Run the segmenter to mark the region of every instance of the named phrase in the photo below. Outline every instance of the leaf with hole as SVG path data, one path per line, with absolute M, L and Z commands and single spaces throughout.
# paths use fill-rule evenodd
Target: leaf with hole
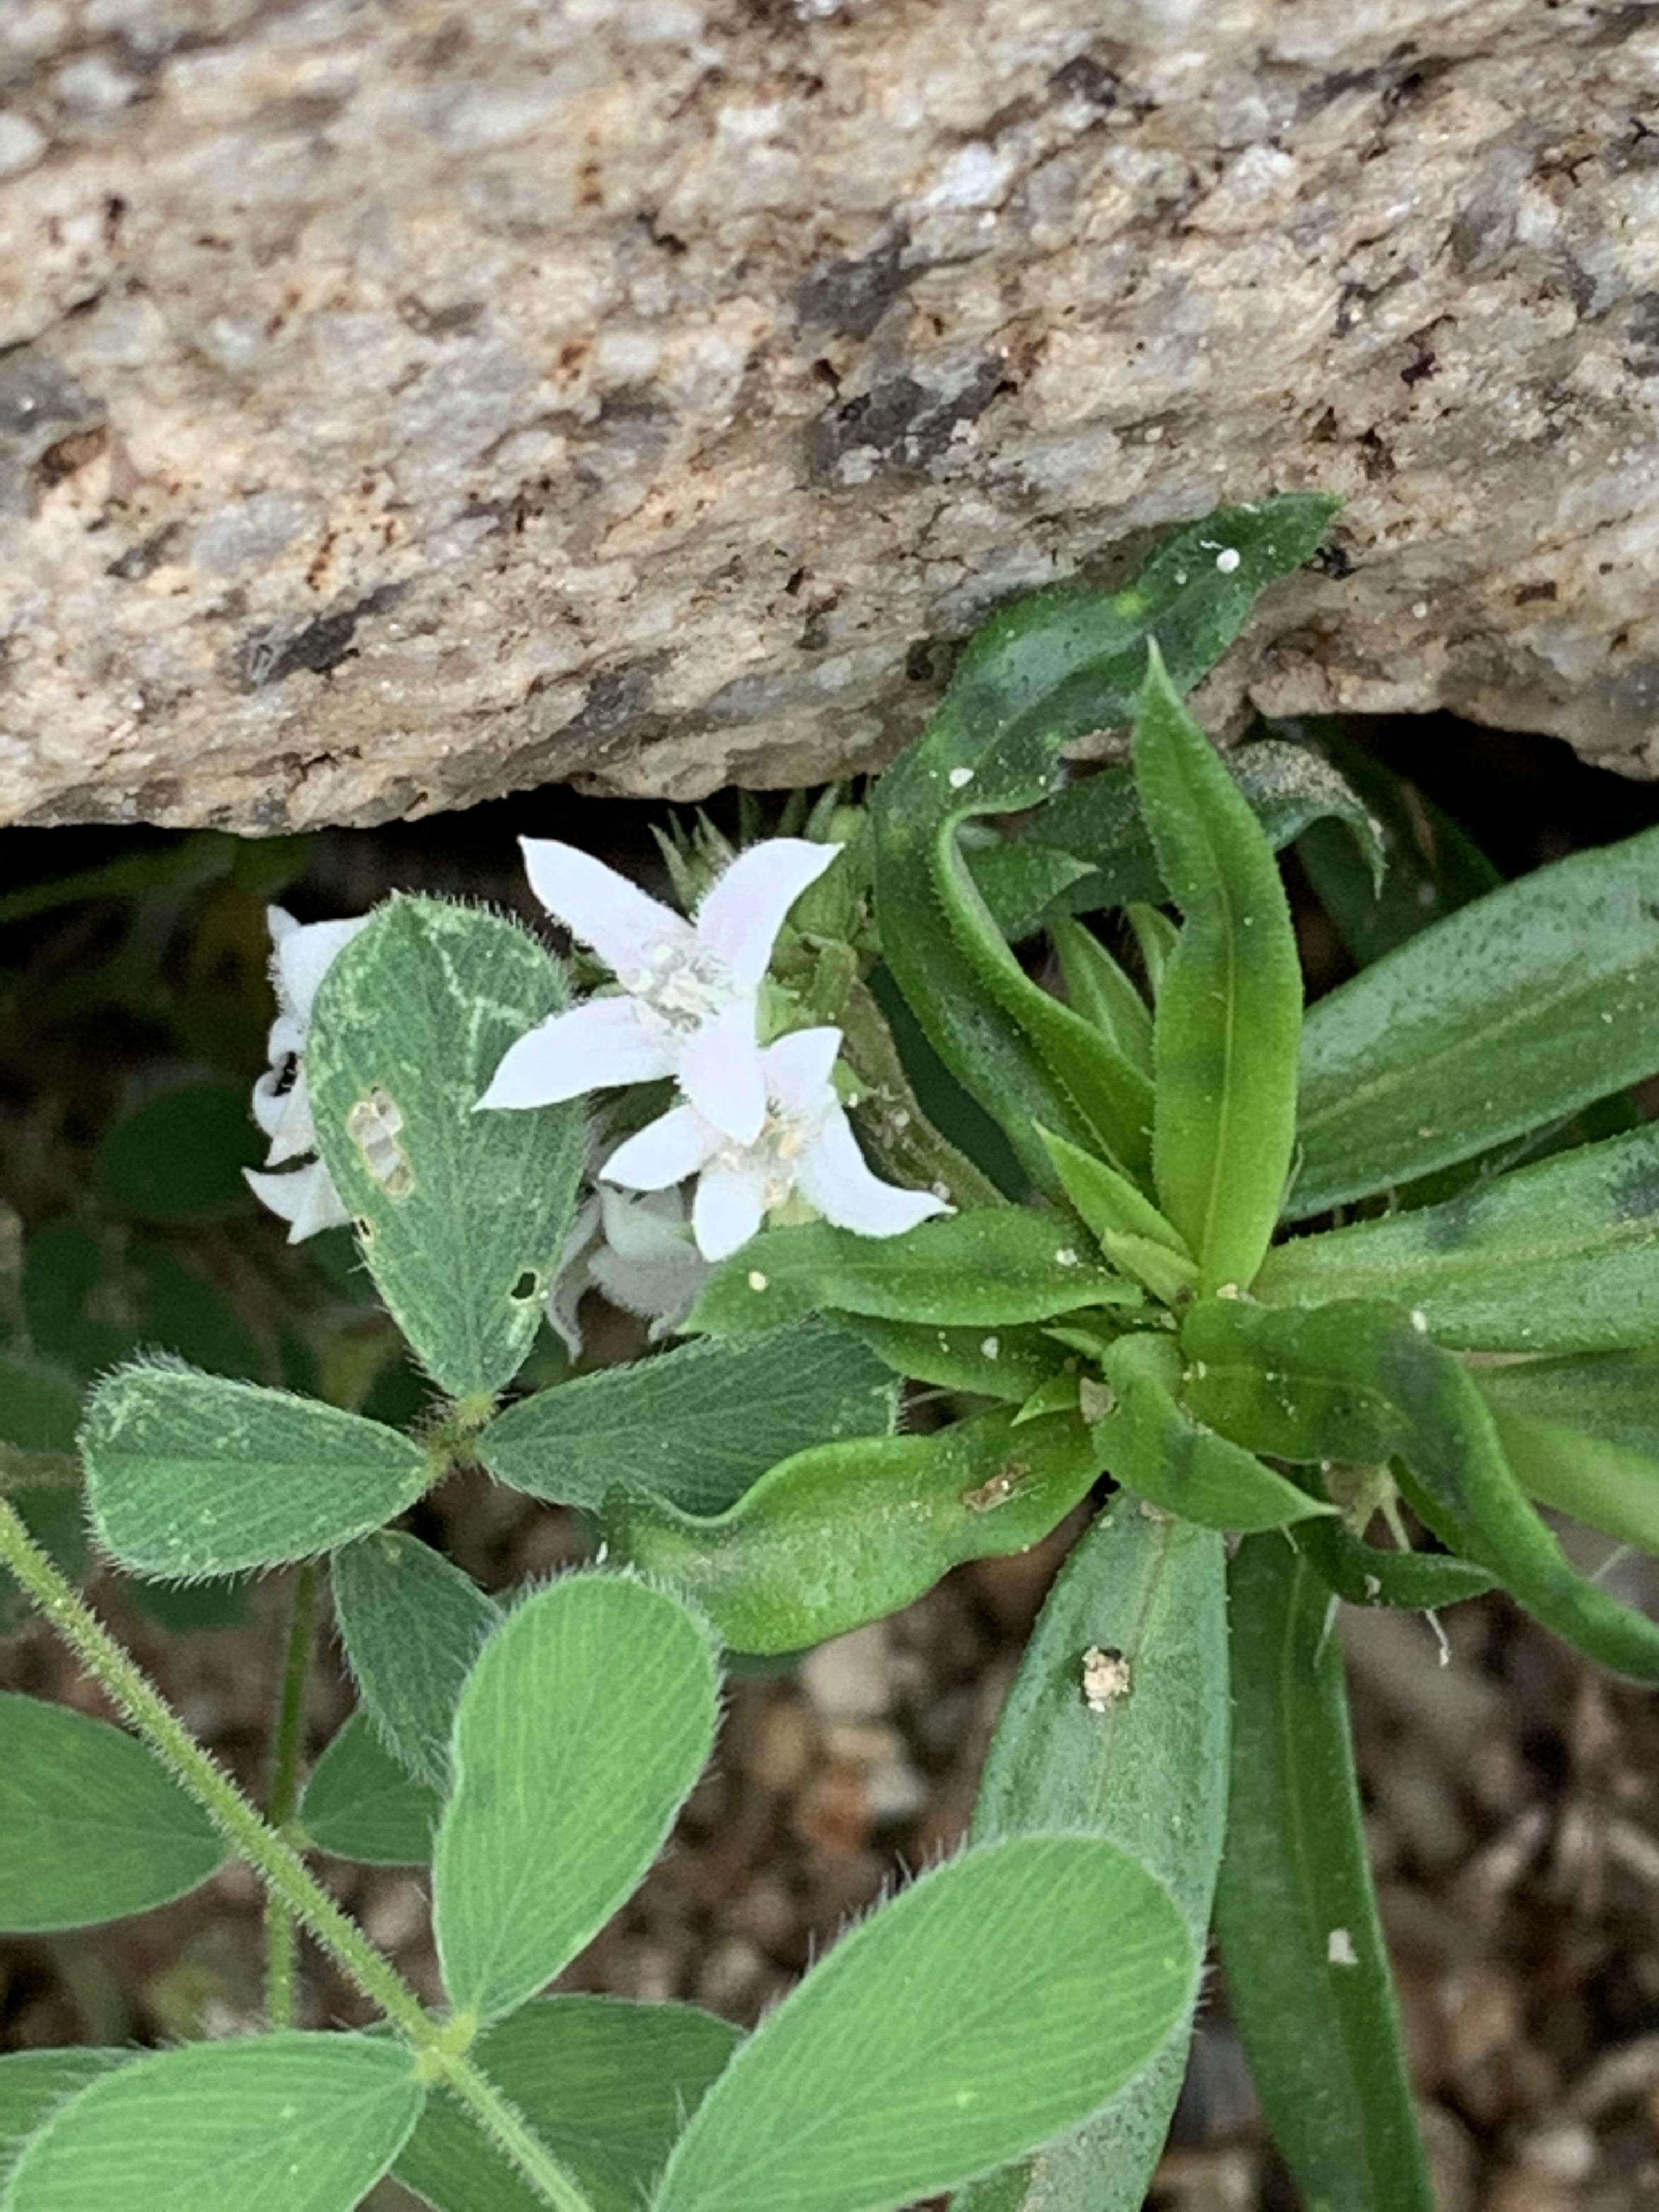
M 627 1899 L 653 1863 L 713 1746 L 720 1681 L 707 1631 L 679 1601 L 657 1589 L 611 1575 L 571 1575 L 521 1602 L 485 1645 L 459 1698 L 453 1741 L 454 1784 L 440 1829 L 434 1867 L 434 1930 L 446 1989 L 457 2008 L 489 2019 L 513 2009 L 559 1972 Z
M 422 1492 L 429 1478 L 421 1447 L 393 1431 L 317 1401 L 168 1365 L 130 1368 L 110 1377 L 94 1392 L 82 1439 L 90 1509 L 98 1538 L 125 1566 L 155 1577 L 192 1578 L 238 1572 L 318 1555 L 396 1518 Z
M 16 1933 L 88 1926 L 149 1910 L 194 1890 L 216 1871 L 228 1851 L 207 1815 L 142 1744 L 112 1724 L 34 1698 L 0 1692 L 0 1928 Z
M 319 990 L 307 1052 L 307 1072 L 321 1154 L 358 1227 L 365 1259 L 388 1309 L 427 1369 L 453 1395 L 494 1392 L 510 1379 L 532 1346 L 568 1234 L 586 1142 L 580 1103 L 516 1111 L 474 1111 L 508 1045 L 565 1004 L 562 972 L 524 929 L 484 910 L 419 898 L 394 897 L 337 956 Z

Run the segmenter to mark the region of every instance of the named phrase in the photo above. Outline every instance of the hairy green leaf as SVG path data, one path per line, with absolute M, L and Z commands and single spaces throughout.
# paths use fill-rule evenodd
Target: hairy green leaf
M 1196 1258 L 1200 1291 L 1249 1285 L 1267 1249 L 1288 1178 L 1294 1134 L 1303 984 L 1289 908 L 1269 843 L 1203 733 L 1184 708 L 1154 649 L 1138 709 L 1133 768 L 1149 829 L 1184 927 L 1158 994 L 1154 1028 L 1157 1080 L 1152 1155 L 1159 1203 Z
M 0 1929 L 19 1932 L 86 1926 L 148 1910 L 198 1888 L 223 1863 L 228 1849 L 207 1816 L 143 1746 L 119 1729 L 70 1709 L 19 1694 L 0 1693 Z
M 731 1650 L 751 1653 L 793 1651 L 902 1607 L 965 1559 L 1024 1550 L 1048 1533 L 1088 1490 L 1100 1468 L 1100 1453 L 1075 1413 L 1021 1422 L 1006 1408 L 931 1433 L 825 1444 L 800 1453 L 772 1469 L 733 1507 L 715 1518 L 696 1518 L 656 1502 L 619 1493 L 601 1516 L 605 1533 L 618 1557 L 684 1590 L 704 1609 Z
M 21 2154 L 3 2200 L 4 2212 L 86 2212 L 93 2205 L 142 2207 L 161 2212 L 349 2212 L 390 2166 L 419 2117 L 425 2094 L 410 2054 L 400 2046 L 357 2035 L 288 2033 L 200 2043 L 139 2057 L 100 2076 L 61 2106 Z
M 134 1219 L 161 1223 L 216 1218 L 246 1210 L 251 1201 L 242 1170 L 260 1165 L 265 1147 L 250 1113 L 246 1087 L 229 1080 L 210 1079 L 178 1085 L 146 1100 L 107 1131 L 92 1164 L 93 1188 L 107 1206 Z
M 1291 1541 L 1311 1563 L 1333 1592 L 1354 1606 L 1435 1610 L 1483 1594 L 1495 1586 L 1496 1577 L 1487 1571 L 1451 1553 L 1384 1548 L 1361 1540 L 1339 1519 L 1300 1522 L 1291 1534 Z
M 470 2055 L 580 2186 L 594 2212 L 639 2212 L 678 2134 L 741 2040 L 738 2029 L 696 2007 L 669 2003 L 636 2003 L 588 1996 L 561 1996 L 529 2003 L 481 2035 Z M 396 2163 L 396 2179 L 440 2212 L 541 2212 L 542 2200 L 486 2139 L 460 2105 L 434 2096 Z
M 383 1747 L 362 1710 L 354 1712 L 325 1747 L 307 1781 L 300 1805 L 300 1823 L 313 1846 L 331 1855 L 364 1864 L 427 1865 L 430 1860 L 441 1802 L 435 1790 L 415 1779 Z
M 1650 1074 L 1659 1063 L 1659 828 L 1613 846 L 1577 854 L 1486 895 L 1383 957 L 1310 1008 L 1304 1032 L 1297 1169 L 1286 1210 L 1296 1219 L 1417 1178 L 1525 1133 Z
M 1659 1338 L 1659 1127 L 1649 1126 L 1470 1186 L 1445 1202 L 1288 1242 L 1272 1251 L 1254 1289 L 1268 1303 L 1310 1305 L 1353 1298 L 1386 1299 L 1421 1311 L 1435 1340 L 1451 1347 L 1549 1352 L 1599 1351 Z
M 368 1721 L 383 1746 L 415 1779 L 441 1793 L 450 1780 L 450 1741 L 456 1702 L 483 1642 L 501 1623 L 501 1609 L 461 1569 L 410 1534 L 383 1528 L 335 1553 L 331 1569 L 336 1623 Z
M 0 2191 L 28 2138 L 46 2123 L 58 2106 L 107 2071 L 134 2055 L 125 2050 L 67 2047 L 25 2050 L 0 2057 Z
M 1052 924 L 1050 933 L 1070 1004 L 1151 1080 L 1153 1071 L 1152 1012 L 1138 988 L 1098 938 L 1079 923 L 1061 918 Z
M 661 1497 L 687 1511 L 710 1514 L 725 1510 L 772 1465 L 816 1442 L 889 1432 L 896 1419 L 896 1385 L 884 1363 L 847 1328 L 811 1318 L 797 1326 L 732 1344 L 690 1343 L 634 1365 L 605 1370 L 525 1398 L 500 1415 L 483 1435 L 479 1456 L 496 1480 L 532 1495 L 592 1509 L 618 1486 Z
M 307 1053 L 307 1071 L 322 1158 L 356 1223 L 365 1259 L 387 1307 L 424 1364 L 444 1389 L 455 1395 L 493 1392 L 511 1378 L 532 1343 L 568 1232 L 586 1142 L 580 1103 L 519 1111 L 473 1111 L 509 1044 L 565 1004 L 564 978 L 550 956 L 520 927 L 488 912 L 420 898 L 394 897 L 337 956 L 319 990 Z
M 1041 1132 L 1067 1199 L 1077 1209 L 1111 1264 L 1146 1284 L 1162 1302 L 1172 1305 L 1189 1296 L 1196 1286 L 1198 1270 L 1190 1250 L 1180 1233 L 1137 1187 L 1107 1164 L 1045 1131 Z
M 1002 1327 L 994 1330 L 968 1327 L 948 1328 L 854 1316 L 846 1317 L 846 1322 L 894 1372 L 937 1388 L 1021 1402 L 1065 1364 L 1066 1356 L 1042 1329 L 1029 1326 Z
M 1328 1629 L 1332 1599 L 1315 1570 L 1277 1534 L 1246 1538 L 1228 1577 L 1234 1659 L 1234 1713 L 1227 1838 L 1217 1899 L 1219 1937 L 1236 2018 L 1267 2121 L 1312 2212 L 1434 2212 L 1424 2154 L 1416 2127 L 1389 1964 L 1371 1883 L 1349 1732 L 1340 1644 Z
M 525 1600 L 488 1642 L 466 1682 L 457 1712 L 453 1746 L 454 1787 L 440 1826 L 434 1869 L 434 1927 L 447 1990 L 457 2008 L 489 2019 L 514 2008 L 560 1971 L 623 1903 L 649 1868 L 713 1746 L 720 1686 L 714 1650 L 705 1630 L 682 1603 L 661 1591 L 614 1576 L 572 1575 Z
M 189 1578 L 226 1574 L 312 1557 L 384 1524 L 410 1506 L 428 1484 L 420 1447 L 392 1430 L 324 1404 L 243 1382 L 160 1365 L 131 1368 L 113 1376 L 94 1390 L 82 1439 L 89 1504 L 97 1536 L 116 1559 L 141 1574 Z
M 1140 1861 L 1163 1882 L 1181 1913 L 1197 1956 L 1204 1953 L 1225 1822 L 1229 1703 L 1224 1549 L 1218 1534 L 1146 1511 L 1127 1498 L 1109 1505 L 1072 1551 L 1034 1630 L 988 1753 L 970 1834 L 976 1844 L 1020 1832 L 1066 1830 L 1098 1834 Z M 1159 2051 L 1078 2131 L 1047 2146 L 1030 2160 L 958 2192 L 954 2212 L 1139 2212 L 1182 2082 L 1193 2013 L 1189 2007 Z

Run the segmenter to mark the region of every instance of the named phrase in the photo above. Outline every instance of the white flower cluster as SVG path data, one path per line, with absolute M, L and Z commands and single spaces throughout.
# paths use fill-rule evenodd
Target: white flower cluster
M 672 1328 L 690 1310 L 710 1265 L 737 1250 L 786 1206 L 872 1237 L 896 1235 L 946 1208 L 933 1193 L 902 1190 L 878 1179 L 865 1162 L 831 1078 L 842 1035 L 830 1025 L 798 1030 L 763 1046 L 759 1040 L 761 990 L 779 931 L 794 902 L 834 860 L 840 847 L 784 837 L 749 847 L 728 866 L 690 922 L 593 858 L 559 842 L 522 840 L 531 885 L 544 907 L 615 973 L 620 991 L 597 994 L 538 1025 L 509 1048 L 477 1106 L 486 1109 L 529 1109 L 671 1076 L 682 1096 L 667 1111 L 598 1160 L 599 1187 L 578 1211 L 549 1300 L 549 1322 L 573 1351 L 580 1347 L 575 1308 L 590 1284 L 623 1307 Z M 270 1066 L 254 1087 L 253 1114 L 270 1141 L 266 1169 L 246 1176 L 258 1197 L 289 1224 L 292 1243 L 349 1218 L 325 1164 L 317 1158 L 304 1061 L 313 1005 L 328 966 L 368 917 L 301 926 L 280 908 L 268 908 L 278 1012 L 269 1036 Z M 696 1178 L 689 1224 L 680 1186 Z

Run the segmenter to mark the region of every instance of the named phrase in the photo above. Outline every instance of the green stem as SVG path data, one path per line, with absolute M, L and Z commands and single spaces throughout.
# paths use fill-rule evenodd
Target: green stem
M 594 2212 L 585 2193 L 538 2141 L 514 2108 L 457 2046 L 457 2025 L 429 2018 L 415 1991 L 314 1878 L 293 1845 L 269 1826 L 239 1786 L 198 1744 L 143 1673 L 33 1540 L 9 1500 L 0 1497 L 0 1557 L 151 1749 L 207 1813 L 237 1851 L 248 1860 L 292 1916 L 330 1954 L 413 2048 L 422 2078 L 441 2080 L 555 2212 Z
M 872 993 L 864 982 L 855 981 L 850 988 L 840 1014 L 845 1058 L 865 1088 L 858 1109 L 861 1123 L 888 1170 L 908 1185 L 942 1187 L 958 1209 L 1008 1204 L 997 1184 L 933 1127 L 921 1109 L 905 1072 L 890 1027 Z
M 281 1685 L 267 1808 L 268 1825 L 289 1842 L 299 1800 L 300 1761 L 304 1734 L 305 1695 L 313 1654 L 318 1581 L 317 1565 L 307 1561 L 299 1568 L 295 1583 Z M 295 2026 L 298 1928 L 294 1914 L 272 1889 L 265 1900 L 267 2017 L 273 2029 Z

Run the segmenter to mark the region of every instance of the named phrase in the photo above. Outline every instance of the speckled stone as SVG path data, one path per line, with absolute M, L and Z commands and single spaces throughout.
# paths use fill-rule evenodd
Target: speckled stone
M 1576 0 L 5 0 L 0 28 L 0 819 L 213 823 L 255 831 L 424 812 L 568 776 L 607 790 L 696 796 L 726 781 L 787 784 L 877 763 L 919 723 L 955 643 L 999 599 L 1048 579 L 1111 573 L 1156 529 L 1275 487 L 1327 486 L 1349 495 L 1328 565 L 1277 591 L 1216 686 L 1213 712 L 1451 708 L 1491 723 L 1551 731 L 1635 774 L 1658 763 L 1659 9 Z

